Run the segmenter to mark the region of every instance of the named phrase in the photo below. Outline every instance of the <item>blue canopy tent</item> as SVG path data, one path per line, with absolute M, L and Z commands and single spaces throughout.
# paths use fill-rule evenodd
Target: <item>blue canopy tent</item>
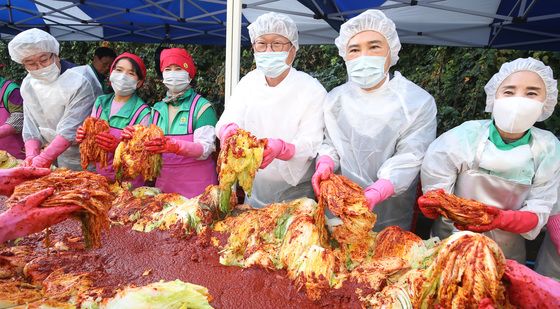
M 132 0 L 120 1 L 102 0 L 88 1 L 22 0 L 17 1 L 9 0 L 0 1 L 0 32 L 3 38 L 8 38 L 26 29 L 36 27 L 48 31 L 61 41 L 80 40 L 100 40 L 157 43 L 164 41 L 180 43 L 201 44 L 225 44 L 226 14 L 226 1 L 154 0 Z M 243 20 L 246 25 L 248 20 Z
M 331 44 L 337 35 L 337 31 L 343 22 L 369 8 L 379 8 L 395 21 L 402 42 L 407 43 L 434 45 L 486 47 L 543 50 L 560 50 L 560 4 L 553 0 L 373 0 L 366 1 L 354 0 L 129 0 L 122 1 L 105 0 L 0 0 L 0 39 L 9 39 L 23 30 L 34 27 L 46 30 L 60 40 L 99 40 L 141 42 L 165 42 L 199 44 L 226 44 L 226 98 L 238 80 L 240 44 L 250 44 L 246 26 L 264 12 L 275 11 L 290 15 L 298 25 L 300 32 L 300 44 Z

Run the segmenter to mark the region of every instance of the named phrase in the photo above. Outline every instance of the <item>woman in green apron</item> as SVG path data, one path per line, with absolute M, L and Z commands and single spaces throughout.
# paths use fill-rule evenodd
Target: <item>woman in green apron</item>
M 101 133 L 96 136 L 96 142 L 98 146 L 109 152 L 108 167 L 102 168 L 97 164 L 96 171 L 100 174 L 114 181 L 115 173 L 112 167 L 113 155 L 121 139 L 121 135 L 123 130 L 126 126 L 138 124 L 149 125 L 150 114 L 151 112 L 150 108 L 140 97 L 136 95 L 136 90 L 141 87 L 145 79 L 146 73 L 145 65 L 141 58 L 133 54 L 125 52 L 117 57 L 111 66 L 110 73 L 110 80 L 114 93 L 98 96 L 90 116 L 108 121 L 110 128 L 110 132 L 105 133 Z M 82 126 L 77 130 L 76 139 L 79 144 L 82 141 L 85 133 Z M 140 177 L 132 181 L 132 185 L 136 187 L 144 185 L 141 177 Z
M 25 159 L 24 143 L 22 138 L 23 118 L 23 100 L 20 93 L 20 89 L 19 85 L 12 81 L 0 76 L 0 138 L 0 150 L 5 150 L 13 156 L 19 159 Z
M 165 137 L 149 140 L 144 143 L 147 150 L 153 153 L 162 153 L 163 165 L 155 185 L 166 193 L 178 193 L 188 198 L 202 194 L 207 186 L 217 184 L 216 163 L 211 155 L 215 150 L 215 125 L 217 121 L 216 113 L 211 103 L 192 88 L 190 83 L 196 74 L 196 67 L 191 56 L 184 48 L 169 48 L 162 51 L 160 57 L 160 67 L 162 71 L 163 81 L 168 90 L 165 98 L 153 106 L 151 121 L 163 130 Z M 123 133 L 123 138 L 129 138 L 132 127 L 126 127 Z
M 485 86 L 487 96 L 486 111 L 492 113 L 492 120 L 468 121 L 442 135 L 431 144 L 426 154 L 421 171 L 421 179 L 424 192 L 440 188 L 461 197 L 479 201 L 487 205 L 489 211 L 495 214 L 495 219 L 488 225 L 463 227 L 472 231 L 484 233 L 499 244 L 507 258 L 525 263 L 525 239 L 534 239 L 546 222 L 550 212 L 557 200 L 560 171 L 560 143 L 552 133 L 532 126 L 537 121 L 543 121 L 551 115 L 557 102 L 558 90 L 551 68 L 532 58 L 523 58 L 504 64 Z M 424 208 L 430 201 L 419 198 L 419 207 L 428 218 L 437 219 L 432 228 L 432 236 L 445 238 L 457 230 L 451 221 L 441 218 Z

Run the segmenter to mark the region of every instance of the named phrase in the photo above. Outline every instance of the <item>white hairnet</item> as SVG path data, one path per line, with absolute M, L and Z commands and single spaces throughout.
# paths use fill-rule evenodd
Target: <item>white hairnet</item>
M 339 51 L 339 55 L 345 59 L 347 45 L 351 38 L 357 34 L 364 31 L 376 31 L 383 35 L 387 41 L 390 49 L 391 61 L 391 65 L 395 65 L 399 59 L 398 54 L 401 48 L 401 46 L 394 22 L 385 15 L 382 11 L 370 9 L 357 16 L 350 19 L 341 26 L 339 35 L 335 40 L 335 44 Z
M 47 52 L 53 53 L 57 55 L 59 54 L 59 43 L 52 35 L 42 30 L 35 28 L 33 28 L 22 32 L 15 36 L 8 44 L 9 53 L 12 60 L 21 64 L 23 59 L 40 53 Z
M 269 12 L 260 16 L 252 23 L 247 27 L 249 32 L 251 43 L 254 43 L 256 39 L 260 36 L 268 34 L 277 34 L 288 38 L 297 51 L 299 49 L 298 38 L 298 31 L 295 23 L 288 15 L 273 12 Z
M 530 71 L 539 75 L 545 84 L 546 92 L 546 96 L 542 113 L 538 120 L 539 121 L 543 121 L 551 116 L 557 103 L 558 91 L 557 86 L 557 82 L 553 77 L 553 72 L 551 68 L 540 61 L 530 57 L 528 58 L 519 58 L 513 61 L 502 64 L 499 71 L 491 78 L 485 86 L 484 89 L 487 95 L 485 112 L 492 112 L 497 90 L 504 80 L 512 74 L 519 71 Z

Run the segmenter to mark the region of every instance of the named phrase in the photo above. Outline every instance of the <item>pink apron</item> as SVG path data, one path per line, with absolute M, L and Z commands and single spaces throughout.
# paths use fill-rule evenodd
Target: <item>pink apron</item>
M 17 134 L 13 134 L 2 138 L 0 138 L 0 150 L 5 150 L 9 153 L 15 157 L 19 159 L 25 159 L 24 144 L 21 133 Z M 0 125 L 3 125 L 9 117 L 10 115 L 9 111 L 5 107 L 5 105 L 0 102 Z M 0 98 L 3 98 L 5 92 L 11 81 L 6 81 L 2 87 L 0 94 Z
M 156 186 L 166 193 L 178 193 L 188 198 L 194 197 L 203 193 L 206 187 L 213 184 L 217 184 L 216 164 L 210 155 L 206 160 L 198 160 L 195 158 L 189 158 L 171 153 L 163 153 L 163 164 L 161 172 L 156 182 Z M 201 95 L 196 95 L 189 110 L 188 131 L 186 135 L 181 135 L 171 136 L 175 139 L 184 141 L 193 142 L 193 135 L 194 131 L 193 126 L 194 113 L 196 105 Z M 159 114 L 157 111 L 154 115 L 153 123 L 157 125 L 159 118 Z
M 111 181 L 115 181 L 115 172 L 113 168 L 113 163 L 114 153 L 110 152 L 108 155 L 108 164 L 106 168 L 101 168 L 99 164 L 96 163 L 96 169 L 97 173 L 106 177 Z M 138 118 L 144 109 L 150 107 L 144 106 L 138 109 L 134 114 L 128 125 L 134 125 L 138 119 Z M 142 176 L 137 176 L 134 180 L 130 181 L 133 187 L 136 188 L 144 185 L 144 181 Z M 123 129 L 115 128 L 110 126 L 110 133 L 118 139 L 120 140 Z M 96 112 L 96 118 L 100 118 L 102 111 L 101 105 L 100 104 Z

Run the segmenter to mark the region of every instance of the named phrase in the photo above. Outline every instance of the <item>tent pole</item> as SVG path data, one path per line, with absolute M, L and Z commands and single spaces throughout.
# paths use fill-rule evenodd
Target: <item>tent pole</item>
M 240 62 L 241 23 L 242 9 L 242 0 L 229 0 L 227 3 L 226 37 L 226 52 L 225 75 L 225 104 L 227 104 L 232 93 L 233 89 L 239 80 Z

